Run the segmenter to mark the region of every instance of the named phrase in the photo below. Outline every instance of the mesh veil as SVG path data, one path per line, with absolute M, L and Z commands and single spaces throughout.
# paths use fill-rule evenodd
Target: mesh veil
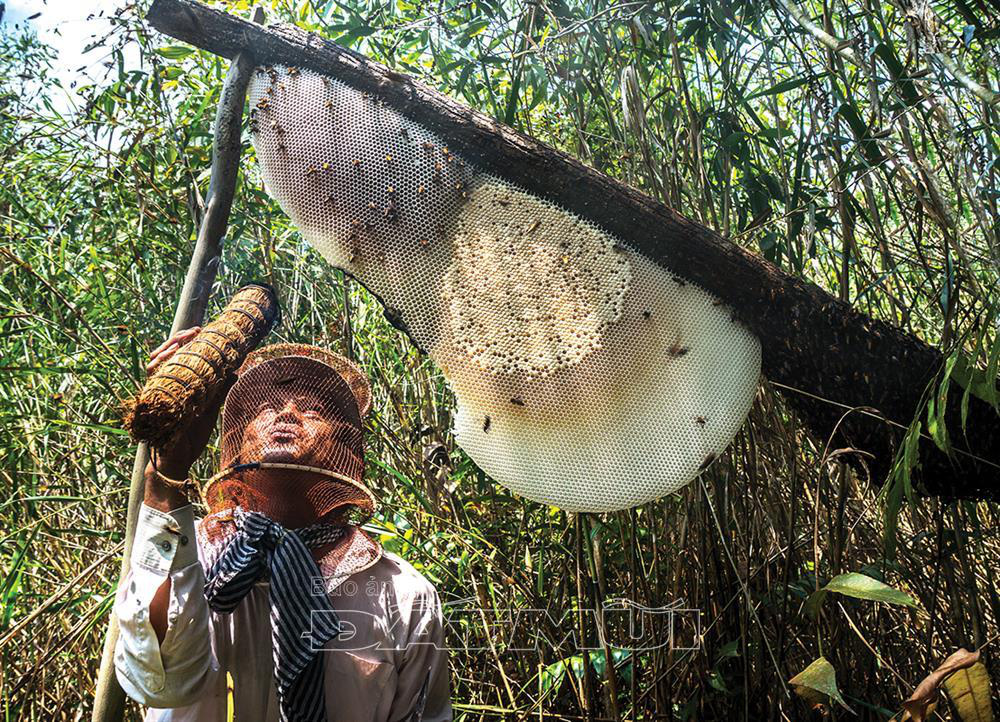
M 678 490 L 725 449 L 747 415 L 760 373 L 760 344 L 714 296 L 635 251 L 629 244 L 568 211 L 478 168 L 449 149 L 446 142 L 372 96 L 330 77 L 296 68 L 259 68 L 250 84 L 251 127 L 263 181 L 306 239 L 329 260 L 363 282 L 404 323 L 413 339 L 437 362 L 456 395 L 455 435 L 460 445 L 483 470 L 519 494 L 569 510 L 606 511 L 640 504 Z
M 279 343 L 250 354 L 240 370 L 238 379 L 229 392 L 223 409 L 220 467 L 222 471 L 205 490 L 206 501 L 212 513 L 237 505 L 263 513 L 289 527 L 300 527 L 337 513 L 367 520 L 374 511 L 374 499 L 363 483 L 364 472 L 363 419 L 370 406 L 370 390 L 366 378 L 353 364 L 336 354 L 314 347 Z

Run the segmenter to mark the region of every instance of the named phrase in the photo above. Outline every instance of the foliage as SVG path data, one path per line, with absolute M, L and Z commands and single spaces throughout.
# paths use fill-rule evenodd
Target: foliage
M 493 610 L 455 623 L 470 643 L 452 654 L 455 710 L 464 719 L 594 715 L 626 719 L 803 718 L 809 706 L 788 692 L 786 681 L 821 656 L 835 672 L 843 699 L 861 718 L 886 720 L 948 649 L 994 643 L 999 618 L 997 510 L 989 505 L 916 499 L 908 480 L 917 443 L 949 443 L 934 422 L 956 398 L 937 398 L 915 422 L 885 499 L 799 426 L 765 382 L 746 427 L 724 458 L 684 491 L 629 512 L 576 517 L 514 497 L 476 469 L 449 436 L 451 399 L 439 371 L 383 320 L 378 303 L 313 253 L 263 191 L 247 139 L 245 161 L 212 312 L 247 278 L 262 278 L 278 288 L 286 313 L 277 340 L 307 341 L 354 353 L 373 378 L 376 396 L 370 436 L 370 480 L 383 506 L 376 521 L 386 547 L 405 556 L 436 583 L 452 609 L 470 598 Z M 955 0 L 844 3 L 669 0 L 661 3 L 573 0 L 317 1 L 270 0 L 268 18 L 292 22 L 370 54 L 631 184 L 876 317 L 902 327 L 953 354 L 949 369 L 973 393 L 992 394 L 998 356 L 995 290 L 1000 261 L 997 167 L 998 16 L 995 7 Z M 207 190 L 212 120 L 226 62 L 150 33 L 140 3 L 114 15 L 112 33 L 95 40 L 104 75 L 66 97 L 49 68 L 55 51 L 6 25 L 0 36 L 0 452 L 0 682 L 7 718 L 50 720 L 86 715 L 117 574 L 132 449 L 119 424 L 120 405 L 142 379 L 143 358 L 167 333 Z M 582 613 L 623 597 L 652 610 L 672 604 L 698 613 L 645 616 L 653 648 L 624 654 L 628 615 Z M 849 573 L 876 580 L 917 604 L 890 607 L 833 583 Z M 514 625 L 504 609 L 545 609 L 538 623 Z M 812 619 L 802 608 L 811 593 L 838 590 Z M 565 644 L 568 626 L 590 643 L 587 651 Z M 509 632 L 487 644 L 488 621 Z M 249 3 L 239 0 L 227 8 L 248 15 Z M 983 662 L 996 678 L 989 645 Z

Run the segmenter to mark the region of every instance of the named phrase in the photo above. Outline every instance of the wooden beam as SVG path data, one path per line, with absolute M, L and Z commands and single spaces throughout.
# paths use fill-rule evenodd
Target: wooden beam
M 171 335 L 202 322 L 221 260 L 221 252 L 235 190 L 240 160 L 242 120 L 247 89 L 256 63 L 250 53 L 245 51 L 235 54 L 224 83 L 215 121 L 211 175 L 205 205 L 205 212 L 172 322 Z M 116 615 L 113 610 L 105 636 L 92 713 L 92 722 L 119 722 L 123 718 L 125 695 L 117 680 L 114 668 L 114 652 L 119 632 Z M 140 444 L 134 460 L 127 512 L 126 532 L 119 580 L 124 580 L 129 570 L 136 523 L 144 495 L 144 472 L 149 459 L 147 444 Z M 264 21 L 262 11 L 258 9 L 260 22 Z
M 383 102 L 447 140 L 450 147 L 483 170 L 505 178 L 573 212 L 625 240 L 653 260 L 701 285 L 726 303 L 736 317 L 762 339 L 764 375 L 779 385 L 790 403 L 821 441 L 872 453 L 868 465 L 876 481 L 885 480 L 900 439 L 919 408 L 925 387 L 943 365 L 943 354 L 910 334 L 860 313 L 814 285 L 793 276 L 647 196 L 408 77 L 312 33 L 290 26 L 261 27 L 190 0 L 154 0 L 147 17 L 154 29 L 226 58 L 250 47 L 260 65 L 279 64 L 309 68 L 376 95 Z M 967 434 L 961 431 L 958 410 L 962 389 L 953 388 L 947 425 L 958 454 L 949 458 L 928 440 L 921 442 L 922 491 L 947 497 L 1000 498 L 1000 421 L 993 407 L 973 396 L 969 405 Z

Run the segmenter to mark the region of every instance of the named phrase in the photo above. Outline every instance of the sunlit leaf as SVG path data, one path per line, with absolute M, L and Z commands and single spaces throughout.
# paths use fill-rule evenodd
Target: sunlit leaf
M 962 722 L 993 722 L 994 718 L 991 700 L 990 679 L 984 664 L 978 661 L 968 667 L 961 669 L 953 674 L 944 681 L 943 685 L 957 710 Z
M 836 678 L 836 673 L 833 667 L 825 657 L 820 657 L 815 660 L 804 670 L 788 681 L 797 694 L 814 706 L 823 705 L 829 705 L 831 700 L 835 701 L 850 710 L 837 687 Z

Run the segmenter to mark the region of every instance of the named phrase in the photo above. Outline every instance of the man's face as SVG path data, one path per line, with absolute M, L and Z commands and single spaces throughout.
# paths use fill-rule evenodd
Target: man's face
M 328 419 L 330 415 L 319 397 L 309 392 L 297 390 L 286 394 L 276 394 L 273 399 L 260 404 L 244 432 L 240 458 L 248 462 L 257 461 L 319 465 L 324 451 L 334 439 L 335 427 Z

